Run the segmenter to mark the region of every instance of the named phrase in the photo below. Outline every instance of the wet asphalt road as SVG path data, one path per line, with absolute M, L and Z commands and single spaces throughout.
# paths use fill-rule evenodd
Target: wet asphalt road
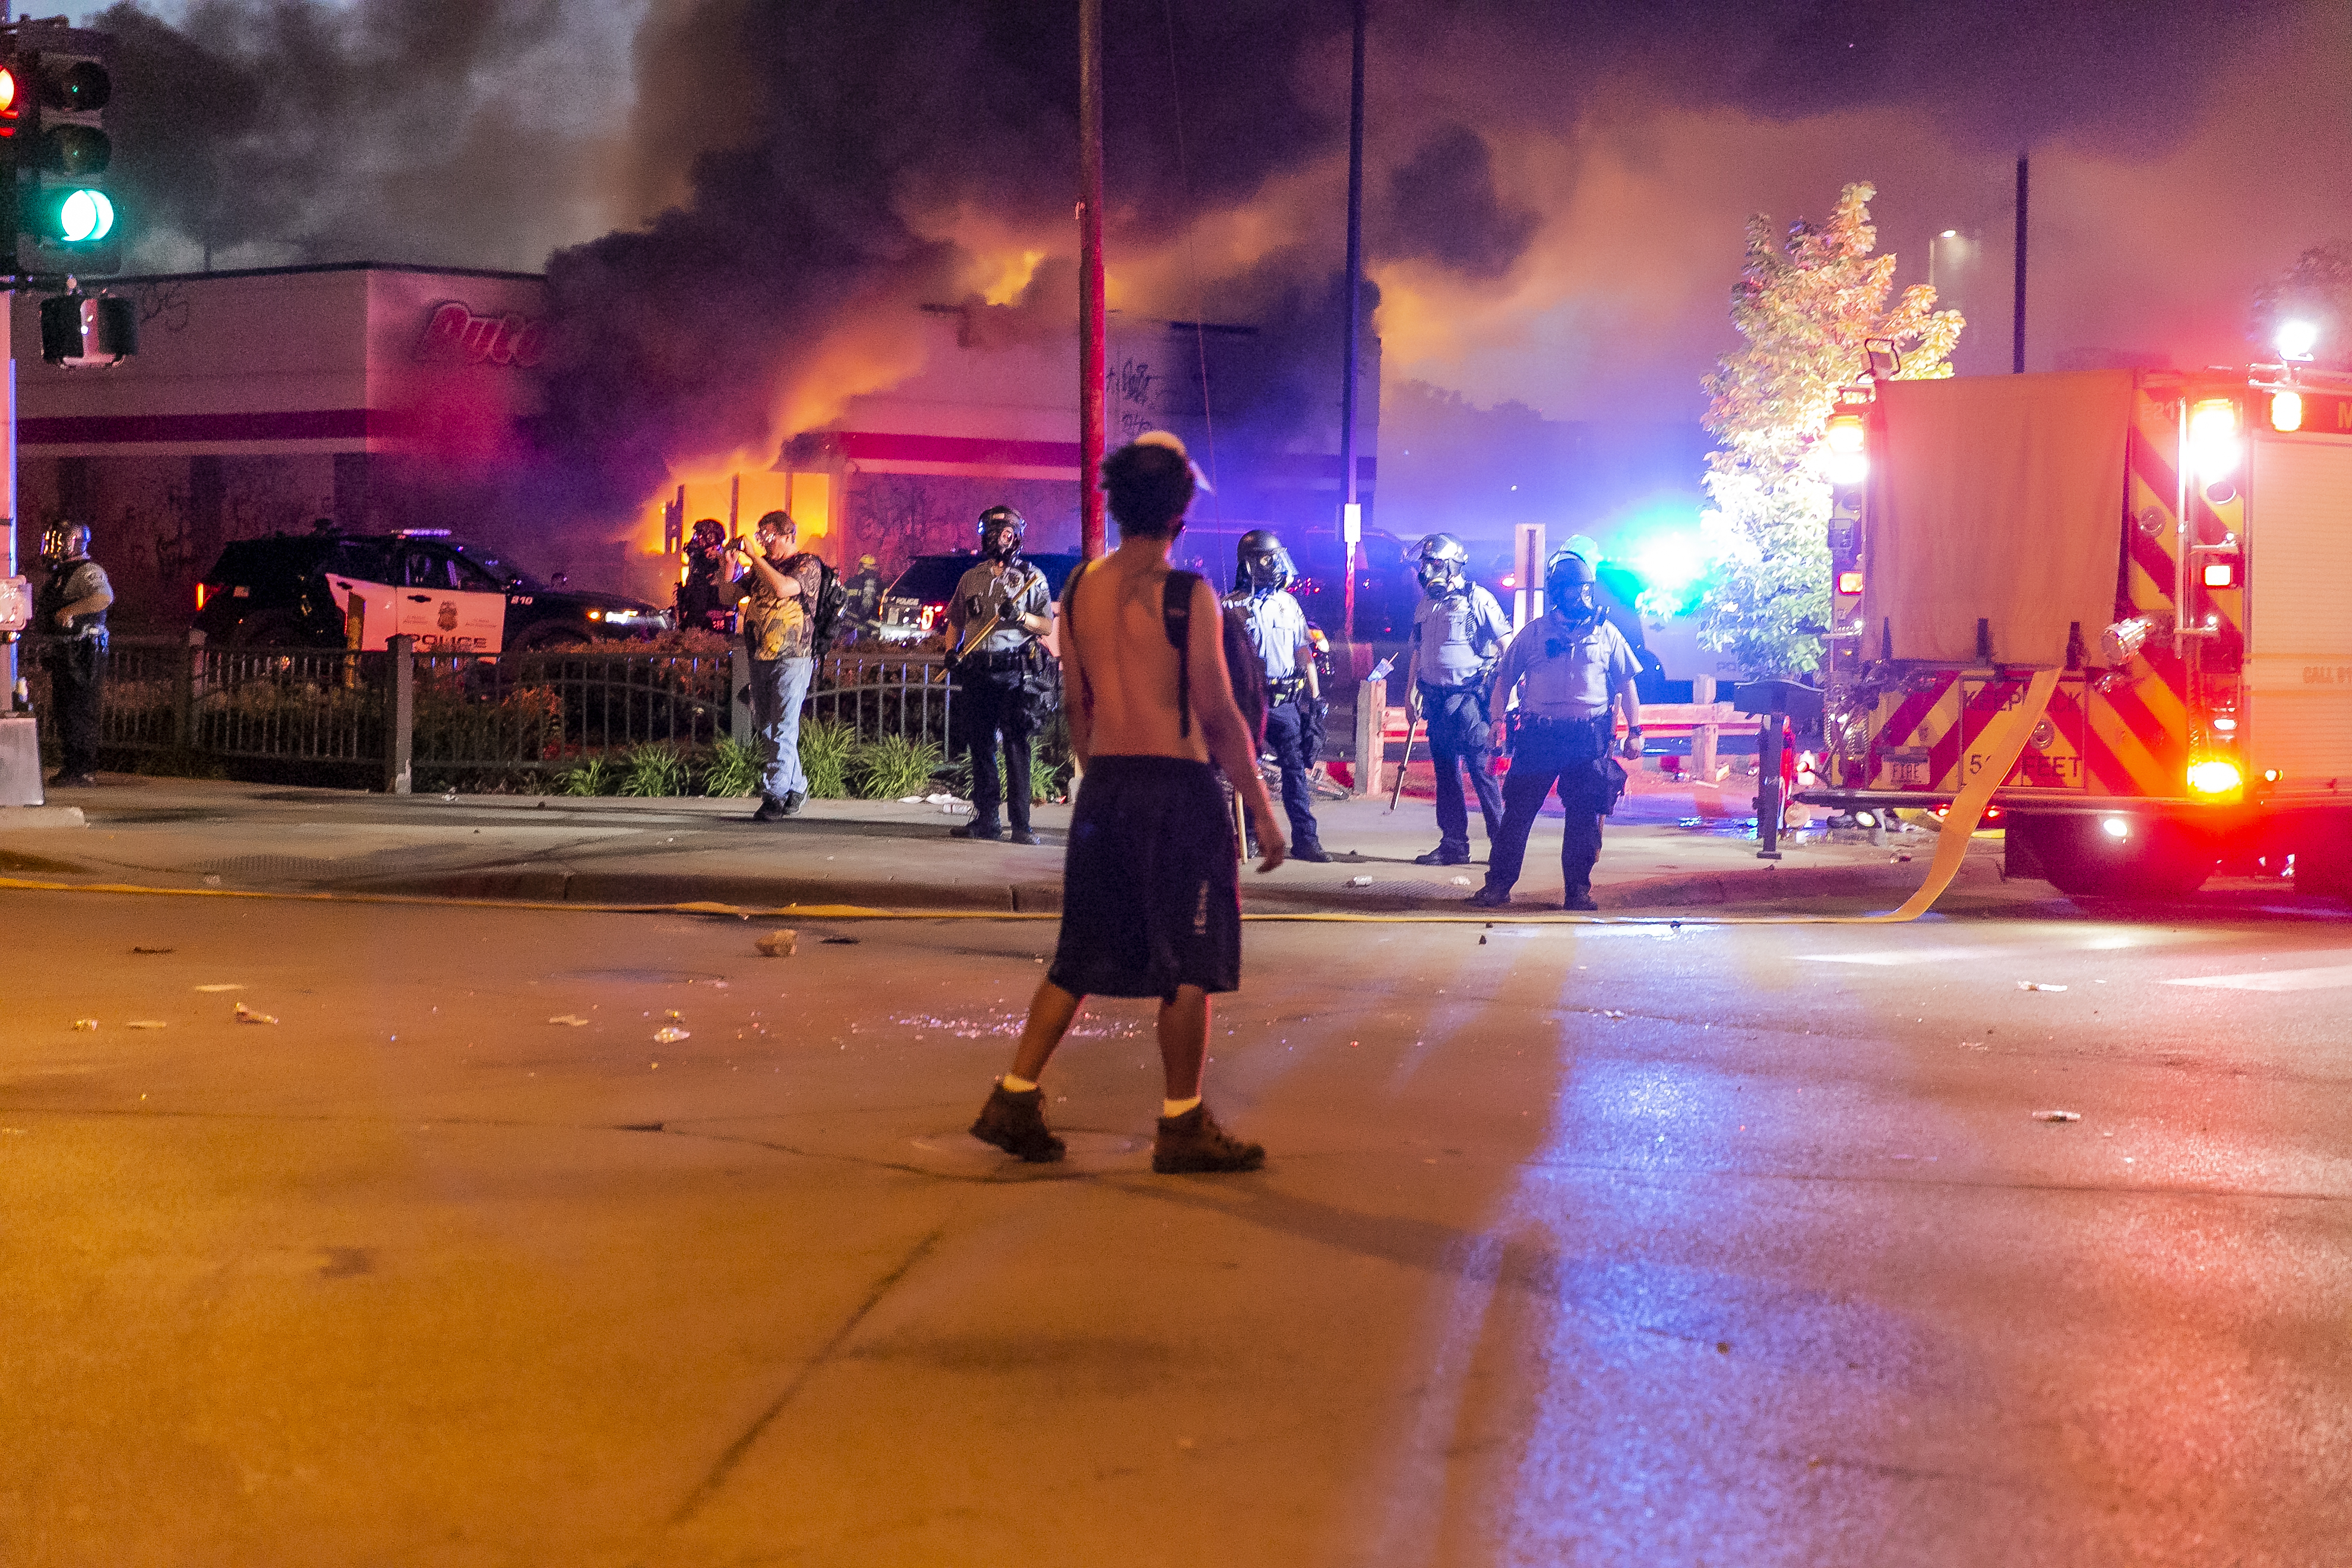
M 70 1563 L 2324 1564 L 2352 1554 L 2352 921 L 2300 906 L 2214 900 L 2157 918 L 2095 921 L 2063 905 L 1900 927 L 1249 925 L 1246 989 L 1218 1012 L 1211 1103 L 1272 1152 L 1262 1175 L 1159 1179 L 1147 1169 L 1158 1075 L 1141 1005 L 1091 1013 L 1046 1080 L 1070 1164 L 1012 1167 L 961 1133 L 1003 1060 L 1054 925 L 940 921 L 804 928 L 797 957 L 760 959 L 744 925 L 671 918 L 16 893 L 0 1090 L 0 1563 Z

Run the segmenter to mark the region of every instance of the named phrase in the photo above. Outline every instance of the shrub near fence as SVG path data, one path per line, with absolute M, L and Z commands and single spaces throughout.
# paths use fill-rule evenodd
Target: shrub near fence
M 419 773 L 436 784 L 546 785 L 593 757 L 625 769 L 626 752 L 655 744 L 691 759 L 751 740 L 749 705 L 740 698 L 750 673 L 740 648 L 610 643 L 487 657 L 334 649 L 212 647 L 182 638 L 120 637 L 111 645 L 101 731 L 103 749 L 152 764 L 215 759 L 327 765 L 402 790 Z M 823 659 L 804 708 L 804 723 L 839 737 L 841 751 L 889 739 L 915 755 L 945 752 L 951 700 L 948 674 L 938 655 L 881 654 L 846 648 Z M 40 656 L 49 638 L 26 643 L 37 711 L 51 708 Z M 44 742 L 55 744 L 54 723 L 43 724 Z

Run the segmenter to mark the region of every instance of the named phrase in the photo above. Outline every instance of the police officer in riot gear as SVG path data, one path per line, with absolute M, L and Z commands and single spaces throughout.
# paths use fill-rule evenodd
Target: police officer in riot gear
M 60 521 L 45 528 L 39 547 L 48 573 L 36 595 L 37 626 L 49 637 L 45 662 L 49 674 L 52 706 L 57 715 L 62 767 L 50 783 L 57 787 L 95 786 L 108 640 L 106 611 L 114 597 L 105 571 L 89 556 L 91 530 L 78 521 Z
M 1322 703 L 1312 632 L 1299 602 L 1287 591 L 1297 574 L 1291 558 L 1271 529 L 1253 529 L 1243 535 L 1236 548 L 1235 588 L 1224 602 L 1241 614 L 1249 637 L 1263 661 L 1268 683 L 1265 743 L 1281 771 L 1283 805 L 1292 828 L 1291 858 L 1318 862 L 1331 858 L 1321 846 L 1313 810 L 1312 771 L 1320 752 Z
M 1596 598 L 1597 574 L 1591 561 L 1570 550 L 1554 553 L 1546 569 L 1547 613 L 1521 628 L 1507 647 L 1494 676 L 1494 695 L 1506 702 L 1517 689 L 1520 720 L 1503 790 L 1504 821 L 1492 847 L 1486 884 L 1468 901 L 1478 908 L 1507 906 L 1537 816 L 1556 784 L 1565 813 L 1561 858 L 1565 910 L 1595 909 L 1589 880 L 1601 846 L 1601 819 L 1613 808 L 1620 773 L 1610 756 L 1613 733 L 1612 704 L 1622 705 L 1629 731 L 1621 751 L 1629 761 L 1643 754 L 1641 714 L 1634 683 L 1640 666 L 1629 643 L 1603 615 Z
M 677 626 L 699 631 L 725 629 L 725 617 L 733 608 L 726 536 L 722 526 L 714 517 L 697 521 L 684 552 L 684 569 L 675 597 Z
M 1051 690 L 1051 662 L 1041 639 L 1052 631 L 1053 604 L 1045 575 L 1021 555 L 1026 521 L 1013 507 L 1000 505 L 986 509 L 977 521 L 982 560 L 965 573 L 948 608 L 949 645 L 954 680 L 951 742 L 970 752 L 974 818 L 951 831 L 952 837 L 990 840 L 1005 838 L 1009 816 L 1011 842 L 1030 846 L 1043 842 L 1031 828 L 1031 742 Z M 1003 773 L 998 773 L 1001 739 Z
M 1415 613 L 1412 690 L 1426 723 L 1429 748 L 1435 769 L 1435 810 L 1442 838 L 1437 849 L 1417 858 L 1418 865 L 1461 866 L 1472 860 L 1460 771 L 1468 770 L 1490 847 L 1499 835 L 1503 815 L 1501 791 L 1493 773 L 1489 679 L 1510 635 L 1509 622 L 1494 595 L 1467 577 L 1468 552 L 1454 536 L 1435 532 L 1420 541 L 1416 574 L 1425 598 Z

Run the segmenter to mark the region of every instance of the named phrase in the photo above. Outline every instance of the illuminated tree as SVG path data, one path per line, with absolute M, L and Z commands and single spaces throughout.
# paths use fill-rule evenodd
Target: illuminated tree
M 1859 182 L 1846 185 L 1828 223 L 1797 222 L 1782 236 L 1765 215 L 1749 220 L 1745 264 L 1732 299 L 1732 321 L 1744 341 L 1703 383 L 1711 401 L 1704 426 L 1717 439 L 1704 481 L 1712 505 L 1701 520 L 1711 549 L 1723 564 L 1703 599 L 1702 639 L 1751 676 L 1802 674 L 1820 667 L 1828 610 L 1830 486 L 1821 470 L 1817 449 L 1839 390 L 1866 373 L 1866 340 L 1892 339 L 1903 353 L 1903 379 L 1943 377 L 1964 321 L 1956 310 L 1936 310 L 1933 289 L 1914 285 L 1890 304 L 1896 257 L 1873 255 L 1876 235 L 1867 209 L 1875 187 Z
M 2260 358 L 2273 356 L 2278 325 L 2292 319 L 2307 321 L 2319 331 L 2312 358 L 2326 368 L 2352 369 L 2352 244 L 2337 241 L 2308 247 L 2287 272 L 2264 286 L 2255 296 L 2252 331 Z

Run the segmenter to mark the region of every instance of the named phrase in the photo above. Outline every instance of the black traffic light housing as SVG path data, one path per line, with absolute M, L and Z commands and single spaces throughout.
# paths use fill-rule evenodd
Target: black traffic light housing
M 1 226 L 13 228 L 8 268 L 19 276 L 100 275 L 120 271 L 121 227 L 104 178 L 111 163 L 111 141 L 105 129 L 105 111 L 111 97 L 110 37 L 100 31 L 28 21 L 10 28 L 8 38 L 15 121 L 8 141 L 16 197 Z M 0 129 L 7 128 L 6 113 L 0 111 Z
M 51 364 L 73 367 L 108 367 L 138 353 L 140 319 L 134 300 L 108 294 L 89 295 L 76 291 L 42 300 L 39 311 L 43 360 Z

